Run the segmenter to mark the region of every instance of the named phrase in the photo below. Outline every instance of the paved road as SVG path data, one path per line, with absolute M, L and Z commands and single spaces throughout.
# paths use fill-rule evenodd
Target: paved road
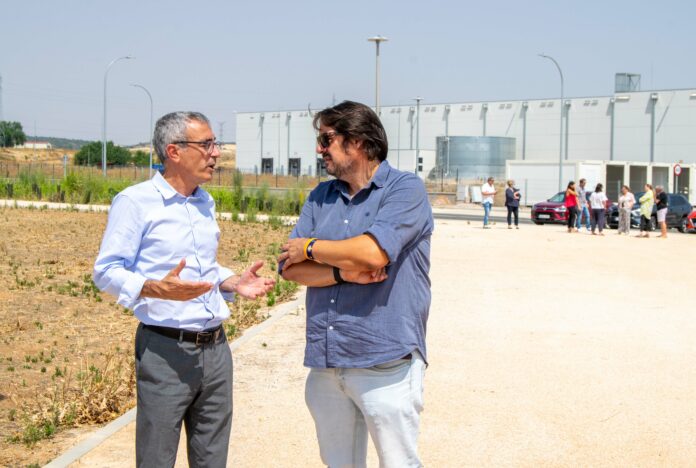
M 462 212 L 459 212 L 452 210 L 452 212 L 434 212 L 434 218 L 444 220 L 457 220 L 482 222 L 483 216 L 482 214 L 474 214 Z M 492 222 L 506 224 L 507 220 L 506 216 L 489 216 L 489 218 Z M 520 224 L 532 224 L 532 220 L 525 216 L 520 216 L 519 220 Z

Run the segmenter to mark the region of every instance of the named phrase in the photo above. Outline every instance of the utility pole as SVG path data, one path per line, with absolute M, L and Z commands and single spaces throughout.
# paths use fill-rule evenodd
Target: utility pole
M 378 35 L 367 39 L 370 42 L 374 42 L 376 46 L 375 80 L 375 111 L 378 116 L 380 116 L 380 97 L 379 93 L 380 89 L 380 71 L 379 62 L 380 52 L 379 54 L 380 47 L 380 43 L 388 41 L 388 38 Z
M 560 118 L 560 128 L 559 133 L 560 137 L 559 150 L 559 166 L 558 189 L 560 193 L 563 189 L 563 126 L 564 104 L 564 77 L 560 66 L 556 60 L 552 57 L 544 54 L 539 54 L 540 57 L 547 59 L 553 62 L 559 73 L 560 79 Z
M 420 147 L 419 143 L 420 125 L 419 112 L 420 114 L 420 102 L 424 99 L 420 96 L 413 99 L 416 101 L 416 158 L 415 171 L 415 175 L 418 175 L 419 170 L 420 158 Z
M 224 141 L 223 138 L 223 132 L 225 121 L 220 122 L 218 120 L 219 130 L 217 137 L 217 140 L 222 143 Z

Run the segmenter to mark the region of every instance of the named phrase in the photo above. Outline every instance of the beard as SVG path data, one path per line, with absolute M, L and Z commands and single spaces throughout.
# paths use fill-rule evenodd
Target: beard
M 353 165 L 353 161 L 348 161 L 344 164 L 337 164 L 335 160 L 330 156 L 328 157 L 330 158 L 324 158 L 324 160 L 327 173 L 337 179 L 341 180 L 344 175 L 350 172 Z M 330 161 L 327 164 L 327 159 Z

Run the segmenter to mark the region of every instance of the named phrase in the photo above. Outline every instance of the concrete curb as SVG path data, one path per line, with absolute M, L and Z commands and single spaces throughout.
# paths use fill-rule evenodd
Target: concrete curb
M 110 437 L 132 422 L 136 420 L 136 408 L 133 408 L 115 420 L 95 431 L 86 439 L 69 449 L 61 455 L 45 465 L 45 468 L 64 468 L 75 462 L 100 445 Z M 269 317 L 264 321 L 246 330 L 244 334 L 232 341 L 229 345 L 232 352 L 261 333 L 288 314 L 304 307 L 306 290 L 302 288 L 294 300 L 279 305 L 273 309 Z

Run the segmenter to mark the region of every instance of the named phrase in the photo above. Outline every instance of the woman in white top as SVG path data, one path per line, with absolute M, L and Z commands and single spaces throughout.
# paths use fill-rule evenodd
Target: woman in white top
M 605 223 L 606 206 L 607 198 L 603 191 L 603 186 L 600 182 L 596 187 L 595 191 L 590 196 L 590 204 L 592 212 L 592 220 L 591 225 L 592 235 L 596 235 L 595 231 L 598 226 L 599 230 L 599 235 L 604 236 L 603 231 Z
M 631 223 L 631 212 L 636 201 L 634 196 L 627 185 L 623 185 L 621 189 L 621 194 L 619 197 L 618 204 L 619 222 L 617 234 L 629 234 Z

